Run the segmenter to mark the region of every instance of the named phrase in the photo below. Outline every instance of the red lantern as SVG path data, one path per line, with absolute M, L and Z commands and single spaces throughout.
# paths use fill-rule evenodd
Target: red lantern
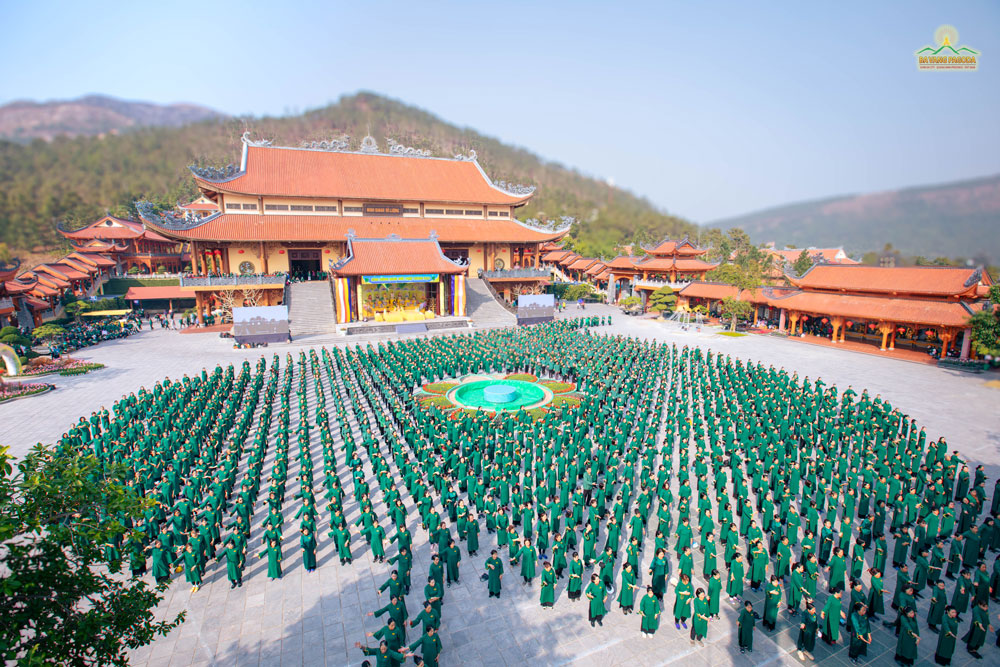
M 823 318 L 821 321 L 822 324 L 826 324 L 828 323 L 828 319 L 827 318 Z
M 221 256 L 221 250 L 219 249 L 215 249 L 213 253 L 217 256 Z
M 243 254 L 245 253 L 244 249 L 239 249 L 238 252 L 238 254 Z
M 325 249 L 324 253 L 327 254 L 331 254 L 331 250 L 329 249 Z
M 905 333 L 905 328 L 903 327 L 899 327 L 897 330 L 898 333 L 901 334 Z
M 285 250 L 282 249 L 278 251 L 278 254 L 285 254 Z
M 802 318 L 803 321 L 808 321 L 810 319 L 809 316 L 807 316 L 803 315 Z
M 846 326 L 850 327 L 854 325 L 853 321 L 848 320 L 847 322 L 846 320 Z

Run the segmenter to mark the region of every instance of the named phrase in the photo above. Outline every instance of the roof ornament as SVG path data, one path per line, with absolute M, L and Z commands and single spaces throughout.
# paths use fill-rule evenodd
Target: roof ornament
M 520 221 L 523 225 L 547 232 L 554 232 L 561 233 L 567 231 L 573 224 L 577 222 L 576 217 L 565 215 L 557 219 L 550 219 L 543 221 L 533 218 Z
M 375 139 L 369 134 L 364 137 L 362 141 L 359 153 L 370 154 L 380 154 L 381 152 Z
M 978 284 L 982 280 L 983 272 L 982 267 L 977 267 L 965 282 L 964 285 L 967 288 L 971 287 Z
M 179 215 L 173 211 L 166 211 L 158 212 L 153 204 L 147 201 L 135 201 L 135 207 L 140 217 L 164 228 L 176 230 L 187 230 L 201 225 L 221 215 L 221 211 L 208 216 L 201 218 L 188 218 Z
M 350 152 L 350 143 L 349 136 L 345 134 L 341 138 L 319 141 L 302 141 L 300 147 L 306 149 L 327 151 L 334 152 Z
M 526 196 L 535 192 L 536 188 L 535 186 L 528 186 L 511 183 L 501 180 L 494 183 L 495 187 L 511 195 L 520 196 Z
M 271 147 L 273 141 L 269 140 L 259 140 L 255 141 L 250 139 L 250 131 L 248 130 L 243 133 L 242 138 L 242 142 L 250 146 L 257 147 Z
M 221 182 L 231 179 L 239 174 L 239 168 L 233 164 L 229 164 L 224 167 L 220 168 L 209 166 L 190 165 L 189 170 L 201 179 L 216 182 Z
M 463 161 L 476 162 L 477 160 L 477 154 L 474 149 L 470 149 L 467 155 L 459 153 L 454 155 L 455 160 Z
M 429 150 L 418 149 L 401 145 L 391 138 L 387 138 L 387 144 L 389 148 L 389 153 L 395 155 L 399 155 L 417 157 L 431 157 L 431 151 Z

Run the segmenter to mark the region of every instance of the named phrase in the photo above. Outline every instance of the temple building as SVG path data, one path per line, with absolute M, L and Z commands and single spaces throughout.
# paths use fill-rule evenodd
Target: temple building
M 354 280 L 359 276 L 342 274 L 353 266 L 348 242 L 356 239 L 368 254 L 367 244 L 378 238 L 386 247 L 394 245 L 388 238 L 433 241 L 446 259 L 470 276 L 518 270 L 526 283 L 543 283 L 549 274 L 540 269 L 540 245 L 561 238 L 568 230 L 566 223 L 530 224 L 516 220 L 516 211 L 530 200 L 535 188 L 492 181 L 479 165 L 474 152 L 449 159 L 432 157 L 427 152 L 404 147 L 390 140 L 385 153 L 369 135 L 355 152 L 347 139 L 305 144 L 299 147 L 279 147 L 244 136 L 240 164 L 221 169 L 190 168 L 203 197 L 217 206 L 219 211 L 200 218 L 187 214 L 159 213 L 146 202 L 136 204 L 147 230 L 191 248 L 189 269 L 198 279 L 184 279 L 181 285 L 204 292 L 198 307 L 213 307 L 228 276 L 257 277 L 293 275 L 313 279 L 331 277 Z M 436 308 L 448 299 L 448 271 L 425 272 L 404 254 L 385 276 L 438 273 Z M 266 293 L 258 305 L 282 303 L 283 279 L 271 286 L 259 285 Z M 363 298 L 349 307 L 352 317 L 365 317 Z M 430 283 L 410 283 L 429 290 Z
M 76 251 L 86 253 L 98 253 L 115 259 L 117 272 L 124 273 L 135 267 L 142 273 L 154 273 L 162 267 L 165 271 L 178 272 L 183 268 L 186 260 L 181 243 L 144 228 L 141 223 L 107 215 L 77 230 L 67 230 L 61 225 L 56 229 L 71 242 Z
M 971 343 L 970 316 L 983 308 L 992 278 L 981 268 L 927 266 L 891 268 L 844 264 L 816 264 L 800 276 L 785 274 L 790 286 L 778 287 L 763 286 L 753 291 L 740 293 L 739 298 L 754 304 L 754 325 L 762 318 L 773 322 L 779 330 L 795 336 L 806 331 L 829 337 L 834 343 L 850 340 L 878 345 L 881 350 L 891 350 L 902 345 L 914 349 L 940 348 L 942 357 L 961 339 L 960 356 L 968 359 Z M 722 299 L 737 296 L 737 289 L 730 285 L 700 281 L 689 284 L 679 292 L 678 307 L 686 310 L 703 304 L 710 313 L 717 313 Z
M 708 251 L 699 247 L 688 239 L 677 241 L 666 239 L 651 247 L 642 247 L 646 254 L 641 256 L 633 255 L 620 255 L 606 264 L 610 272 L 608 289 L 610 300 L 615 301 L 622 296 L 636 295 L 642 297 L 644 306 L 650 293 L 664 287 L 679 289 L 689 282 L 703 279 L 707 272 L 717 267 L 717 263 L 707 262 L 699 258 Z

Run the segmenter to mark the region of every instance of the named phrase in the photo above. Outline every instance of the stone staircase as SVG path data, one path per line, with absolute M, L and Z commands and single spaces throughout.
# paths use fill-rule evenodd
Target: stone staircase
M 504 308 L 491 293 L 484 280 L 470 277 L 466 281 L 467 314 L 471 319 L 476 328 L 497 328 L 511 326 L 515 326 L 517 322 L 516 316 Z
M 294 282 L 288 286 L 289 310 L 289 326 L 292 339 L 303 335 L 331 333 L 335 331 L 336 319 L 329 281 Z

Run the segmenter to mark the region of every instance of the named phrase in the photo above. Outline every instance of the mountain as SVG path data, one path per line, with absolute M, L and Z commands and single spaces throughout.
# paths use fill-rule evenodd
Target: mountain
M 851 255 L 880 250 L 888 242 L 904 255 L 935 257 L 985 257 L 995 262 L 1000 260 L 1000 175 L 986 177 L 939 185 L 915 187 L 869 194 L 849 195 L 786 205 L 715 222 L 705 225 L 724 229 L 739 227 L 745 230 L 755 242 L 775 241 L 779 248 L 788 243 L 800 247 L 814 246 L 818 247 L 841 246 Z
M 27 141 L 38 138 L 49 141 L 58 136 L 96 135 L 119 132 L 140 126 L 163 126 L 176 127 L 214 118 L 220 118 L 224 115 L 211 109 L 191 104 L 160 105 L 143 102 L 127 101 L 100 95 L 91 95 L 72 100 L 49 101 L 40 103 L 31 101 L 16 101 L 0 107 L 0 137 L 21 141 Z
M 59 247 L 62 242 L 54 227 L 58 221 L 81 225 L 108 210 L 117 215 L 130 215 L 132 203 L 139 198 L 170 204 L 196 196 L 188 165 L 194 163 L 217 166 L 240 161 L 240 135 L 249 128 L 253 137 L 273 140 L 276 145 L 296 146 L 302 141 L 325 140 L 348 134 L 355 150 L 369 130 L 385 151 L 387 138 L 446 157 L 475 149 L 480 164 L 491 179 L 538 186 L 530 204 L 517 212 L 518 218 L 574 216 L 579 219 L 570 241 L 581 254 L 614 256 L 616 244 L 654 241 L 665 236 L 682 237 L 697 230 L 691 222 L 661 212 L 647 200 L 559 164 L 544 160 L 524 148 L 511 146 L 467 128 L 452 125 L 426 111 L 374 94 L 364 92 L 342 97 L 337 103 L 296 116 L 208 120 L 181 127 L 141 127 L 116 135 L 58 137 L 49 143 L 37 140 L 27 144 L 0 140 L 0 240 L 16 250 L 45 246 Z

